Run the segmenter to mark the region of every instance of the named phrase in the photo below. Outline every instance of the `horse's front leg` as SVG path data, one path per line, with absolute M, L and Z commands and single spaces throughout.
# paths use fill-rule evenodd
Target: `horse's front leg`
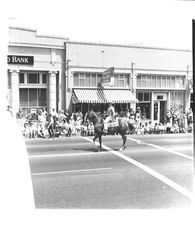
M 99 138 L 99 148 L 101 151 L 102 147 L 102 135 L 100 135 Z
M 124 134 L 122 135 L 121 135 L 123 140 L 123 144 L 119 151 L 121 151 L 125 149 L 126 147 L 127 136 Z

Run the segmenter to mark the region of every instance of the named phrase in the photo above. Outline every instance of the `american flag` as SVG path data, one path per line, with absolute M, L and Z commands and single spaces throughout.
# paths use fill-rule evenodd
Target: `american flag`
M 75 104 L 79 102 L 79 101 L 76 96 L 74 92 L 73 91 L 72 98 L 72 102 Z
M 175 107 L 175 100 L 174 98 L 171 102 L 170 108 L 173 110 Z

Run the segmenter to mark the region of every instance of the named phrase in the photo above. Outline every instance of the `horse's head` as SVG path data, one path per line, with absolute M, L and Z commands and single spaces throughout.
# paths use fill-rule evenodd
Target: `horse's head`
M 88 114 L 86 118 L 87 119 L 94 123 L 100 120 L 100 119 L 97 114 L 93 111 L 91 110 Z
M 90 120 L 91 122 L 93 120 L 95 116 L 95 112 L 91 110 L 88 114 L 86 118 Z

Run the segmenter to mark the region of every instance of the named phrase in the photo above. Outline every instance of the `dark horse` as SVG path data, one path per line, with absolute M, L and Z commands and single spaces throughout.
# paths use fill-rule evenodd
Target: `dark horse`
M 108 130 L 110 134 L 116 134 L 114 133 L 120 134 L 123 140 L 123 143 L 121 149 L 120 147 L 120 151 L 124 150 L 126 148 L 127 132 L 129 131 L 133 131 L 134 129 L 134 128 L 133 124 L 129 123 L 123 118 L 118 118 L 118 123 L 119 123 L 117 127 L 109 128 L 108 129 Z M 94 145 L 96 139 L 99 138 L 99 145 L 98 149 L 99 151 L 102 147 L 102 135 L 104 134 L 103 130 L 104 128 L 104 124 L 103 119 L 98 116 L 94 111 L 90 111 L 90 112 L 87 117 L 94 125 L 94 129 L 95 135 L 93 139 Z

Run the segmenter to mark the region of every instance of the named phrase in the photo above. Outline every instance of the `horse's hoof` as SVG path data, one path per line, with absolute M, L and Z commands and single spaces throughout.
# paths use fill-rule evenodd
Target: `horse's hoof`
M 120 148 L 119 151 L 122 151 L 123 149 L 124 148 Z

